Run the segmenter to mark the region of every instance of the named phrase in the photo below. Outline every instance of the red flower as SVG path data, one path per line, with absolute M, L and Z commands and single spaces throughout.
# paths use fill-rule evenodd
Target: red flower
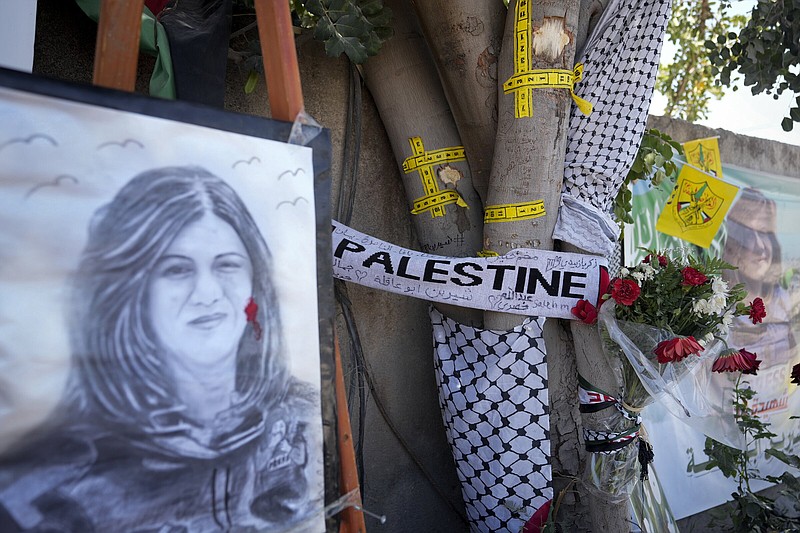
M 656 257 L 658 261 L 659 266 L 663 268 L 667 266 L 668 262 L 668 260 L 666 256 L 661 255 L 657 254 Z M 643 260 L 642 262 L 645 263 L 649 264 L 650 263 L 652 258 L 651 254 L 648 254 Z
M 549 500 L 539 508 L 523 526 L 522 533 L 540 533 L 546 524 L 549 516 L 549 513 L 552 500 Z
M 731 349 L 723 352 L 715 361 L 712 367 L 712 371 L 721 373 L 728 372 L 740 371 L 744 374 L 750 374 L 755 375 L 760 365 L 761 361 L 757 359 L 757 354 L 748 351 L 744 349 L 739 350 Z
M 800 385 L 800 363 L 799 363 L 795 365 L 794 364 L 791 374 L 791 383 L 798 385 Z
M 686 267 L 681 271 L 682 277 L 682 285 L 687 286 L 695 286 L 704 284 L 708 281 L 708 277 L 704 274 L 696 269 L 691 267 Z
M 750 307 L 749 316 L 753 324 L 761 323 L 763 318 L 766 317 L 765 305 L 760 297 L 756 297 L 751 303 Z
M 658 362 L 662 364 L 673 362 L 677 362 L 692 354 L 698 354 L 704 349 L 696 340 L 692 335 L 687 337 L 675 337 L 671 339 L 660 342 L 654 350 Z
M 600 276 L 598 296 L 597 309 L 601 307 L 606 300 L 606 298 L 602 298 L 609 292 L 610 286 L 610 282 L 608 270 L 605 266 L 600 266 Z
M 633 304 L 640 294 L 640 287 L 632 280 L 626 280 L 615 278 L 612 283 L 611 288 L 611 297 L 618 303 L 622 305 L 629 306 Z
M 586 324 L 592 324 L 596 323 L 598 314 L 596 307 L 587 300 L 582 299 L 578 301 L 576 305 L 571 310 L 572 314 Z

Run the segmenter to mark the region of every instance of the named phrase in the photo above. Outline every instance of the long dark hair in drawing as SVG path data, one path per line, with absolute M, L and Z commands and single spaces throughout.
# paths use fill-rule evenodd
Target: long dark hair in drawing
M 123 187 L 109 204 L 97 211 L 90 225 L 88 239 L 75 279 L 71 330 L 75 365 L 70 390 L 71 404 L 92 419 L 92 424 L 104 426 L 131 439 L 133 445 L 148 452 L 173 457 L 212 458 L 241 447 L 264 433 L 264 412 L 281 401 L 288 383 L 287 364 L 281 350 L 281 330 L 276 294 L 271 279 L 271 260 L 268 248 L 247 208 L 229 185 L 204 169 L 193 167 L 174 167 L 151 170 L 138 175 Z M 166 358 L 173 357 L 157 334 L 148 312 L 148 287 L 155 268 L 175 238 L 184 229 L 211 213 L 226 223 L 238 234 L 252 264 L 252 299 L 259 304 L 256 315 L 249 318 L 236 352 L 234 399 L 229 407 L 219 414 L 214 436 L 199 440 L 191 437 L 193 430 L 202 430 L 202 423 L 188 416 Z

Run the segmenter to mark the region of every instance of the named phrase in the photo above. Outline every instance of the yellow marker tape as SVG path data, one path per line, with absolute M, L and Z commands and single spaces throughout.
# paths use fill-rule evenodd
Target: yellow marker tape
M 428 210 L 433 210 L 440 209 L 444 215 L 444 206 L 455 203 L 461 207 L 467 208 L 469 206 L 466 203 L 456 191 L 448 189 L 417 199 L 414 203 L 411 213 L 416 215 Z M 434 214 L 433 216 L 443 216 Z
M 426 195 L 415 200 L 411 213 L 416 215 L 429 210 L 433 218 L 444 216 L 446 212 L 444 206 L 455 203 L 460 207 L 469 207 L 456 190 L 448 189 L 440 190 L 433 169 L 434 165 L 466 160 L 464 148 L 459 146 L 435 150 L 426 152 L 421 137 L 411 137 L 409 141 L 413 155 L 405 159 L 402 165 L 403 171 L 407 174 L 415 171 L 419 173 Z
M 540 217 L 546 214 L 545 208 L 543 199 L 538 201 L 512 204 L 504 204 L 491 206 L 487 206 L 485 210 L 484 223 L 508 222 L 526 220 Z
M 498 253 L 490 250 L 482 250 L 477 253 L 478 258 L 479 257 L 498 257 L 499 255 Z
M 515 92 L 515 118 L 528 118 L 533 116 L 532 101 L 532 88 L 564 88 L 569 89 L 571 95 L 578 108 L 583 114 L 588 116 L 592 111 L 593 105 L 586 100 L 577 96 L 574 91 L 574 85 L 582 79 L 583 71 L 583 64 L 577 64 L 572 71 L 564 69 L 530 69 L 530 52 L 531 32 L 528 5 L 528 0 L 519 0 L 516 7 L 514 63 L 515 67 L 514 75 L 505 82 L 503 86 L 504 94 Z

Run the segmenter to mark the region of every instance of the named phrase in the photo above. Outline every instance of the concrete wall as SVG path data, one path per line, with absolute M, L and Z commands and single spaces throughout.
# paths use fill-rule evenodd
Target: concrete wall
M 800 147 L 769 140 L 745 136 L 721 129 L 715 129 L 664 116 L 650 116 L 648 122 L 648 128 L 654 128 L 667 133 L 677 141 L 682 142 L 695 139 L 719 136 L 719 145 L 724 164 L 729 164 L 762 172 L 800 178 Z M 772 117 L 776 124 L 780 122 L 781 117 Z

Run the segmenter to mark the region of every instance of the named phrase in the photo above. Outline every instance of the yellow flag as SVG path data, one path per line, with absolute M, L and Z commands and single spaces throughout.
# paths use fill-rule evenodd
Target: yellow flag
M 722 178 L 723 176 L 719 147 L 717 137 L 689 141 L 683 144 L 684 151 L 687 162 L 691 165 L 707 173 L 712 174 L 718 178 Z
M 657 221 L 656 228 L 660 232 L 677 237 L 707 249 L 711 243 L 738 192 L 738 187 L 726 183 L 689 166 L 685 165 L 680 173 L 676 184 L 665 207 Z

